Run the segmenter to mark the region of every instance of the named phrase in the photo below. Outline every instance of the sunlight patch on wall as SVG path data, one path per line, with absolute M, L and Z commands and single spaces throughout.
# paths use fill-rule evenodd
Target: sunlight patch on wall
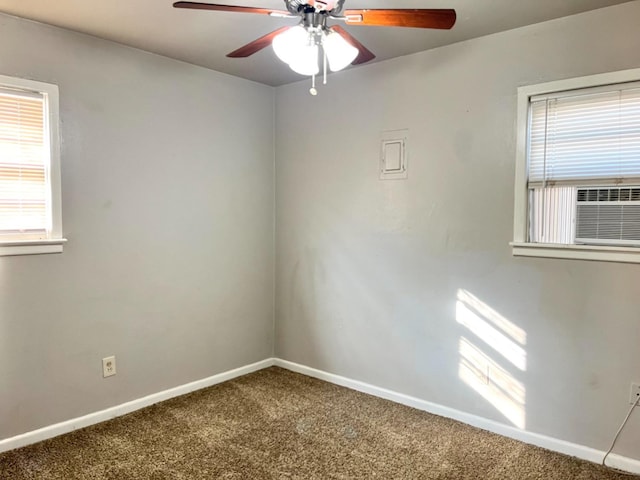
M 512 365 L 522 372 L 526 371 L 526 332 L 467 291 L 460 289 L 457 296 L 456 307 L 456 321 L 467 329 L 469 334 L 478 340 L 471 341 L 467 336 L 461 336 L 459 342 L 459 378 L 493 406 L 515 426 L 524 429 L 526 422 L 525 408 L 526 392 L 524 384 L 486 352 L 495 351 Z
M 460 289 L 458 292 L 458 300 L 477 312 L 480 316 L 490 322 L 515 341 L 521 345 L 526 345 L 527 336 L 525 331 L 506 318 L 482 301 L 466 290 Z
M 460 290 L 458 294 L 458 300 L 456 304 L 456 321 L 464 326 L 522 371 L 526 371 L 526 352 L 522 346 L 526 340 L 526 334 L 510 322 L 464 290 Z M 500 325 L 500 330 L 495 326 Z
M 512 423 L 519 428 L 525 428 L 525 386 L 516 379 L 466 338 L 461 337 L 459 344 L 460 361 L 459 366 L 459 378 L 491 404 Z

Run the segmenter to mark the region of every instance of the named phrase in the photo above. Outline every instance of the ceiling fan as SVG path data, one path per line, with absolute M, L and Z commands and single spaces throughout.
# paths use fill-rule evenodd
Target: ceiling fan
M 184 1 L 177 1 L 172 5 L 177 8 L 261 14 L 284 18 L 300 18 L 298 25 L 281 27 L 231 52 L 227 56 L 233 58 L 247 57 L 272 44 L 276 55 L 297 73 L 312 76 L 311 94 L 316 96 L 315 77 L 320 71 L 318 60 L 321 46 L 324 80 L 326 85 L 327 63 L 331 71 L 338 71 L 351 64 L 358 65 L 374 59 L 375 55 L 340 25 L 327 26 L 328 19 L 343 22 L 348 25 L 410 27 L 416 28 L 451 29 L 457 19 L 454 9 L 344 9 L 344 0 L 284 0 L 287 10 L 275 10 L 263 8 Z

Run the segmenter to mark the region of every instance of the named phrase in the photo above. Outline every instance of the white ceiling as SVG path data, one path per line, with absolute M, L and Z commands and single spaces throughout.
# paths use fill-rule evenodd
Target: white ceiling
M 0 12 L 35 20 L 85 33 L 269 85 L 280 85 L 303 79 L 276 58 L 271 48 L 267 48 L 245 59 L 229 59 L 225 54 L 281 26 L 296 23 L 296 19 L 280 19 L 262 15 L 178 9 L 172 7 L 172 0 L 0 0 Z M 352 26 L 346 28 L 377 56 L 375 62 L 526 25 L 626 2 L 627 0 L 351 0 L 345 0 L 345 8 L 454 8 L 457 13 L 457 23 L 450 32 L 409 28 Z M 284 0 L 221 0 L 216 3 L 285 9 Z

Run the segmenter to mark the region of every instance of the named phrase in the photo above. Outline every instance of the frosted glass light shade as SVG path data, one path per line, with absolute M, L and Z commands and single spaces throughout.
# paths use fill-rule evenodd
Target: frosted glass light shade
M 272 46 L 275 53 L 279 59 L 288 64 L 295 60 L 300 55 L 298 51 L 308 45 L 309 41 L 309 34 L 303 27 L 298 25 L 289 29 L 275 37 L 272 42 Z
M 349 65 L 358 55 L 358 49 L 354 47 L 349 43 L 339 34 L 335 32 L 331 32 L 323 38 L 323 47 L 326 54 L 330 69 L 335 72 L 343 69 Z
M 302 75 L 314 75 L 319 72 L 318 59 L 318 46 L 314 44 L 308 31 L 303 26 L 295 26 L 276 36 L 272 42 L 272 46 L 279 59 L 288 64 L 293 71 Z
M 293 71 L 302 75 L 315 75 L 319 73 L 318 56 L 318 52 L 319 50 L 317 45 L 307 45 L 296 52 L 296 57 L 288 64 Z

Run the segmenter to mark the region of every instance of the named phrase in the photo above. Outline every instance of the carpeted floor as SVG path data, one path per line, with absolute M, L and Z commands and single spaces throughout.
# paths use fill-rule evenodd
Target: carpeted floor
M 155 405 L 131 414 L 22 449 L 0 454 L 0 478 L 4 480 L 99 479 L 443 479 L 523 480 L 528 479 L 629 479 L 596 465 L 531 446 L 440 417 L 281 369 L 274 367 Z

